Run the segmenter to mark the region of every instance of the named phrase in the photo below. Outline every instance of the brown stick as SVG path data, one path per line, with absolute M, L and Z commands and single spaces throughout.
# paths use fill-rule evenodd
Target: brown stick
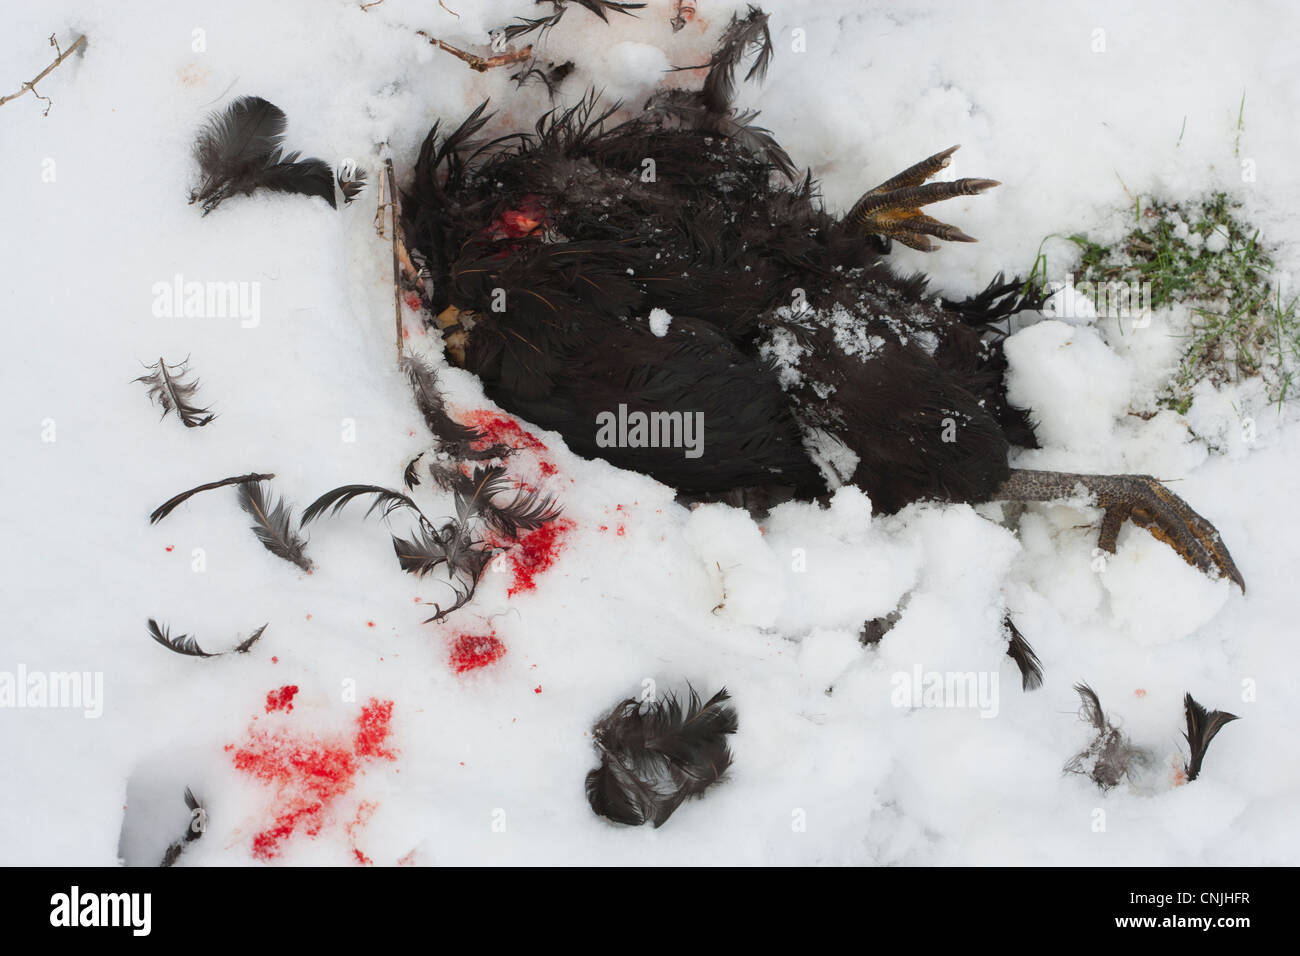
M 30 91 L 38 98 L 46 101 L 47 105 L 43 115 L 48 115 L 49 110 L 52 106 L 52 100 L 39 94 L 35 89 L 35 84 L 41 80 L 56 68 L 69 56 L 76 51 L 86 43 L 86 39 L 84 35 L 78 37 L 67 51 L 61 51 L 54 34 L 50 35 L 49 42 L 58 52 L 57 58 L 44 70 L 33 79 L 24 83 L 18 92 L 0 98 L 0 106 Z
M 421 30 L 417 30 L 416 33 L 438 48 L 450 53 L 465 62 L 474 70 L 480 72 L 485 72 L 489 69 L 512 64 L 527 60 L 532 57 L 532 46 L 486 58 L 462 50 L 436 38 Z
M 403 356 L 403 335 L 400 278 L 400 262 L 398 248 L 399 210 L 399 201 L 394 179 L 394 170 L 392 161 L 389 157 L 385 162 L 385 172 L 389 197 L 391 232 L 392 264 L 394 297 L 397 362 L 400 370 Z

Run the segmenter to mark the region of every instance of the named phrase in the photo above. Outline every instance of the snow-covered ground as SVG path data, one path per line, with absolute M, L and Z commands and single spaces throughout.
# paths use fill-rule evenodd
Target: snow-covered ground
M 0 708 L 0 863 L 153 864 L 186 826 L 185 786 L 203 798 L 209 827 L 181 863 L 948 863 L 1299 863 L 1295 600 L 1300 439 L 1293 406 L 1279 411 L 1250 385 L 1203 392 L 1188 413 L 1141 418 L 1177 354 L 1163 315 L 1141 331 L 1037 323 L 1012 340 L 1012 390 L 1044 423 L 1044 448 L 1020 458 L 1029 467 L 1154 473 L 1219 527 L 1250 589 L 1204 578 L 1144 532 L 1128 526 L 1104 571 L 1094 570 L 1095 514 L 1058 505 L 1028 508 L 1013 531 L 992 521 L 1003 509 L 923 505 L 875 518 L 864 494 L 843 488 L 828 509 L 786 504 L 762 525 L 723 505 L 686 510 L 656 481 L 571 455 L 554 433 L 515 458 L 514 471 L 557 494 L 565 508 L 551 563 L 530 583 L 514 564 L 486 574 L 474 603 L 438 625 L 421 624 L 446 590 L 400 572 L 384 527 L 353 508 L 310 527 L 311 575 L 273 557 L 256 542 L 230 488 L 198 496 L 152 527 L 148 512 L 177 491 L 216 478 L 264 470 L 299 511 L 324 490 L 353 481 L 395 486 L 428 435 L 394 366 L 389 247 L 374 232 L 375 189 L 340 211 L 301 196 L 235 197 L 205 219 L 185 201 L 196 174 L 188 149 L 203 117 L 239 94 L 263 95 L 289 114 L 289 144 L 333 163 L 348 156 L 374 170 L 380 142 L 389 142 L 400 178 L 435 117 L 454 124 L 490 95 L 499 131 L 528 127 L 547 101 L 539 86 L 516 90 L 503 69 L 479 74 L 415 36 L 415 29 L 482 52 L 488 29 L 536 10 L 531 2 L 388 0 L 364 12 L 357 1 L 112 4 L 59 0 L 0 9 L 0 94 L 37 74 L 54 56 L 46 37 L 90 42 L 36 86 L 53 108 L 28 95 L 0 107 L 4 438 L 1 673 L 102 673 L 102 716 L 71 708 Z M 1000 270 L 1025 273 L 1047 234 L 1121 234 L 1135 193 L 1179 201 L 1222 189 L 1239 198 L 1286 270 L 1300 264 L 1298 14 L 1293 4 L 765 1 L 777 50 L 767 82 L 740 91 L 837 210 L 911 162 L 960 142 L 953 173 L 1001 179 L 1003 187 L 941 210 L 981 242 L 894 255 L 902 269 L 926 268 L 942 292 L 970 294 Z M 660 688 L 730 689 L 741 719 L 730 778 L 656 830 L 616 827 L 591 814 L 582 793 L 596 717 L 650 680 Z M 636 105 L 673 65 L 702 63 L 737 2 L 700 0 L 697 20 L 673 33 L 670 0 L 651 0 L 639 16 L 600 21 L 575 5 L 538 52 L 578 66 L 558 95 L 570 101 L 591 84 Z M 1089 741 L 1072 684 L 1083 679 L 1157 765 L 1137 783 L 1104 793 L 1061 766 Z M 134 378 L 159 357 L 189 359 L 218 418 L 203 429 L 160 418 Z M 183 281 L 256 283 L 258 319 L 158 317 L 155 284 Z M 896 707 L 897 676 L 918 670 L 998 675 L 995 708 Z M 1176 787 L 1183 693 L 1241 716 L 1215 740 L 1199 781 Z M 170 654 L 148 638 L 151 616 L 219 651 L 269 623 L 251 653 L 202 660 Z M 999 628 L 1007 608 L 1044 662 L 1045 686 L 1024 694 Z M 453 369 L 442 376 L 457 414 L 491 408 L 473 377 Z M 901 622 L 873 649 L 857 643 L 859 626 L 907 597 Z M 501 659 L 457 673 L 461 635 L 498 640 Z M 441 363 L 439 346 L 408 312 L 408 346 Z M 1064 277 L 1070 244 L 1048 242 L 1050 275 Z M 267 693 L 293 685 L 292 709 L 270 707 Z M 417 495 L 432 515 L 449 506 L 425 485 Z M 309 782 L 293 763 L 329 770 Z

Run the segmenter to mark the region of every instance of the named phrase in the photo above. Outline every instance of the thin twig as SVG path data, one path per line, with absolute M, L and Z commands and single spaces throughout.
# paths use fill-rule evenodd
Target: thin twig
M 403 353 L 403 328 L 401 303 L 400 270 L 398 247 L 398 235 L 400 210 L 398 194 L 395 187 L 393 163 L 390 157 L 385 160 L 385 171 L 390 202 L 392 263 L 397 357 L 398 368 L 401 368 Z
M 465 62 L 475 71 L 484 72 L 492 68 L 509 65 L 530 59 L 532 55 L 532 46 L 486 58 L 462 50 L 430 35 L 422 30 L 417 30 L 416 33 L 438 48 L 450 53 Z
M 55 34 L 51 34 L 49 39 L 50 45 L 56 49 L 57 57 L 50 65 L 33 79 L 24 83 L 18 92 L 0 98 L 0 106 L 30 91 L 39 99 L 45 100 L 47 105 L 42 115 L 47 115 L 53 104 L 51 99 L 40 94 L 35 89 L 35 84 L 41 80 L 56 68 L 69 56 L 75 52 L 87 42 L 84 35 L 78 37 L 67 51 L 61 51 Z

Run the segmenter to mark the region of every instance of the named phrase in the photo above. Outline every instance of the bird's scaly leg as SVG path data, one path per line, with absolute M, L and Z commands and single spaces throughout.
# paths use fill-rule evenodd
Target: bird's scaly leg
M 1125 520 L 1130 520 L 1173 548 L 1187 563 L 1207 573 L 1227 577 L 1245 591 L 1244 581 L 1218 531 L 1180 498 L 1153 477 L 1146 475 L 1095 475 L 1013 469 L 1010 476 L 993 496 L 993 500 L 1016 501 L 1050 501 L 1073 497 L 1083 488 L 1104 511 L 1098 547 L 1114 554 L 1119 530 Z
M 964 178 L 949 182 L 925 183 L 929 178 L 950 164 L 950 157 L 960 146 L 953 146 L 914 165 L 871 190 L 861 197 L 842 221 L 842 225 L 865 235 L 877 234 L 895 239 L 912 248 L 928 252 L 939 248 L 930 240 L 930 236 L 949 241 L 972 242 L 977 241 L 957 227 L 943 223 L 922 213 L 919 207 L 957 196 L 974 195 L 1001 184 L 996 180 Z

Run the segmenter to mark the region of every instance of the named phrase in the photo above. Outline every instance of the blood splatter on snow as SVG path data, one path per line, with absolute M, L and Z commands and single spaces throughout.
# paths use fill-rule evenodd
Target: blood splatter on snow
M 283 843 L 300 828 L 311 837 L 318 835 L 327 821 L 328 812 L 341 796 L 352 790 L 365 760 L 395 760 L 395 752 L 385 746 L 390 730 L 393 702 L 371 698 L 356 719 L 353 738 L 322 739 L 311 733 L 295 736 L 286 729 L 271 731 L 249 727 L 247 741 L 241 746 L 228 745 L 237 769 L 276 789 L 272 823 L 253 837 L 252 856 L 265 861 L 280 855 Z M 287 687 L 268 693 L 268 714 L 273 700 L 278 701 Z M 359 810 L 355 825 L 362 823 Z M 354 827 L 347 827 L 351 838 Z
M 266 700 L 266 713 L 271 713 L 277 711 L 284 711 L 288 712 L 293 710 L 293 698 L 299 691 L 299 687 L 295 685 L 285 685 L 276 690 L 268 692 Z
M 456 638 L 450 653 L 450 663 L 454 672 L 458 674 L 490 665 L 505 655 L 506 647 L 493 633 L 486 635 L 477 635 L 463 634 Z

